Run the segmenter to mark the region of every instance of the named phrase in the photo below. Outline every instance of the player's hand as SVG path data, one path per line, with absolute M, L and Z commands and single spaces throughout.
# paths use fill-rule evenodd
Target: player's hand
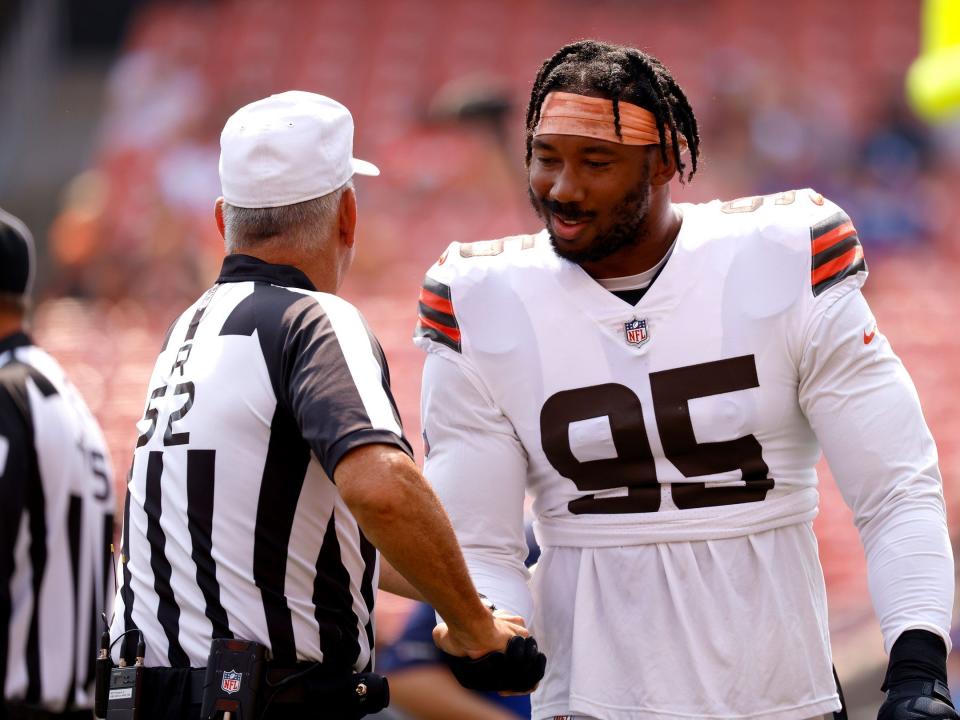
M 518 694 L 526 694 L 534 690 L 544 675 L 546 663 L 546 656 L 539 651 L 536 641 L 533 637 L 516 635 L 509 640 L 504 650 L 489 653 L 479 658 L 457 657 L 447 654 L 444 658 L 451 671 L 462 686 L 478 691 L 497 692 L 503 695 Z
M 534 690 L 545 672 L 546 658 L 539 650 L 535 639 L 529 635 L 522 618 L 502 611 L 495 611 L 493 615 L 494 637 L 492 648 L 479 652 L 475 646 L 471 647 L 453 637 L 448 626 L 442 622 L 434 630 L 434 641 L 445 654 L 444 659 L 460 684 L 466 688 L 482 691 L 495 691 L 504 694 L 525 694 Z
M 956 720 L 960 719 L 951 701 L 948 688 L 941 681 L 927 680 L 907 680 L 890 687 L 885 701 L 878 712 L 878 720 L 918 720 L 931 719 Z

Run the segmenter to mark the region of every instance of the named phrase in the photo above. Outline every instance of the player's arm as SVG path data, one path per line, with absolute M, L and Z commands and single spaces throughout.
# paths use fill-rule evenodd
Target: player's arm
M 425 460 L 424 473 L 437 492 L 452 522 L 472 577 L 479 590 L 497 607 L 529 620 L 532 613 L 532 600 L 528 586 L 529 573 L 524 564 L 527 552 L 523 521 L 524 494 L 527 469 L 526 454 L 510 422 L 497 407 L 469 364 L 463 357 L 442 349 L 427 353 L 424 369 L 422 389 L 422 419 L 428 452 Z
M 819 296 L 809 324 L 801 360 L 799 394 L 802 407 L 818 437 L 844 499 L 852 511 L 866 553 L 869 587 L 891 662 L 883 689 L 889 689 L 888 712 L 898 703 L 914 703 L 921 693 L 911 683 L 919 679 L 929 700 L 938 680 L 946 687 L 945 659 L 950 646 L 949 629 L 954 590 L 953 565 L 935 444 L 925 422 L 913 383 L 884 336 L 877 330 L 873 314 L 852 279 Z M 929 717 L 957 717 L 949 713 Z

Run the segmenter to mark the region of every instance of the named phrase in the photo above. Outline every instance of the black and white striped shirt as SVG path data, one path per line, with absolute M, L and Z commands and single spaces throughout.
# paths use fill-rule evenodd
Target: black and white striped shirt
M 81 397 L 54 359 L 33 344 L 25 334 L 19 333 L 0 340 L 0 676 L 6 701 L 41 706 L 52 711 L 92 707 L 94 660 L 103 626 L 99 618 L 112 598 L 110 545 L 112 540 L 114 502 L 111 466 L 101 430 Z
M 306 275 L 293 267 L 268 264 L 246 255 L 228 255 L 217 283 L 180 317 L 170 329 L 151 378 L 125 502 L 121 570 L 112 637 L 137 626 L 144 633 L 147 666 L 204 667 L 213 637 L 236 637 L 264 643 L 280 665 L 305 660 L 360 670 L 372 665 L 374 597 L 378 574 L 378 555 L 343 502 L 331 476 L 345 453 L 364 444 L 387 443 L 410 453 L 389 387 L 389 374 L 381 348 L 356 308 L 338 297 L 316 291 Z

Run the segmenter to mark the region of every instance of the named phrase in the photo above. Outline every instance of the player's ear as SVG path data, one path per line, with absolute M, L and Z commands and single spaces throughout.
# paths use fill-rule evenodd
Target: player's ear
M 224 199 L 221 195 L 215 202 L 215 206 L 214 211 L 216 223 L 221 236 L 225 239 L 225 226 L 223 216 L 223 209 Z
M 346 247 L 350 248 L 354 246 L 357 221 L 357 204 L 355 190 L 351 187 L 347 187 L 341 195 L 339 209 L 339 237 Z
M 649 158 L 649 180 L 652 185 L 664 185 L 670 182 L 676 173 L 676 163 L 671 149 L 668 149 L 665 161 L 661 153 L 658 145 L 649 146 L 652 152 Z

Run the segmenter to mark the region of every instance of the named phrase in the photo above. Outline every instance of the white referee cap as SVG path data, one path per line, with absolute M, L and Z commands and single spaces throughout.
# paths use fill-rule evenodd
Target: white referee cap
M 227 121 L 221 134 L 219 170 L 223 196 L 226 202 L 237 207 L 258 208 L 290 205 L 326 195 L 343 185 L 355 174 L 375 176 L 381 172 L 371 163 L 352 157 L 354 121 L 347 108 L 329 97 L 304 91 L 288 91 L 253 102 L 239 109 Z

